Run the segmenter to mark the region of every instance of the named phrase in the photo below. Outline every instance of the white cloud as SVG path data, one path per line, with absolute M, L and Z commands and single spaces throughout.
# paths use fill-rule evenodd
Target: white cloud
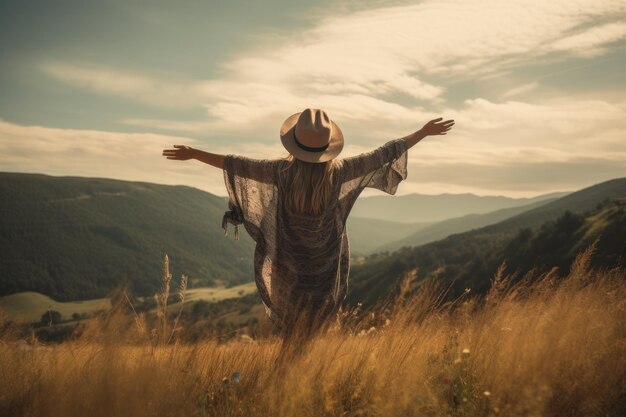
M 506 166 L 497 168 L 472 164 L 436 165 L 411 164 L 408 169 L 410 175 L 421 178 L 421 182 L 411 182 L 400 185 L 399 190 L 403 193 L 413 192 L 433 194 L 442 193 L 460 193 L 469 192 L 480 195 L 533 196 L 554 191 L 573 191 L 615 178 L 626 177 L 623 159 L 619 161 L 590 158 L 571 159 L 565 163 L 553 162 L 516 162 Z
M 98 67 L 91 65 L 82 65 L 59 62 L 48 62 L 42 65 L 42 70 L 47 74 L 60 80 L 65 81 L 95 92 L 126 97 L 157 107 L 197 107 L 204 98 L 197 93 L 201 87 L 198 82 L 183 81 L 179 82 L 167 81 L 109 68 Z
M 467 100 L 463 109 L 447 111 L 458 123 L 449 135 L 426 138 L 409 151 L 409 177 L 398 189 L 399 194 L 411 193 L 470 192 L 481 194 L 533 195 L 556 190 L 573 190 L 597 181 L 626 175 L 626 101 L 609 103 L 597 100 L 551 101 L 539 105 L 512 101 L 497 103 L 483 99 Z M 222 196 L 225 192 L 221 171 L 197 162 L 168 161 L 161 156 L 161 150 L 176 144 L 185 144 L 222 154 L 234 153 L 259 158 L 279 158 L 287 155 L 277 139 L 269 144 L 260 142 L 242 143 L 214 139 L 207 143 L 186 137 L 139 133 L 125 133 L 23 126 L 0 121 L 0 151 L 4 156 L 0 164 L 0 169 L 10 171 L 105 177 L 194 186 Z M 395 124 L 383 124 L 379 129 L 377 141 L 368 146 L 348 135 L 342 158 L 368 151 L 390 139 L 401 129 Z
M 188 138 L 142 133 L 125 133 L 70 129 L 59 129 L 36 126 L 24 126 L 10 123 L 0 120 L 0 151 L 3 155 L 0 165 L 0 169 L 4 171 L 44 173 L 54 175 L 71 175 L 144 181 L 168 184 L 183 184 L 223 194 L 223 178 L 220 171 L 198 163 L 166 160 L 161 154 L 162 149 L 169 148 L 174 144 L 187 144 L 193 146 L 199 146 L 195 140 Z
M 511 71 L 530 63 L 594 57 L 607 51 L 612 43 L 626 38 L 626 6 L 622 0 L 530 0 L 512 1 L 490 0 L 427 0 L 414 5 L 387 7 L 346 14 L 337 14 L 321 19 L 314 28 L 282 38 L 276 37 L 273 46 L 244 51 L 221 65 L 222 78 L 210 80 L 161 80 L 115 70 L 67 63 L 48 63 L 44 68 L 49 75 L 99 93 L 114 94 L 154 105 L 205 108 L 207 118 L 191 122 L 130 117 L 123 122 L 148 129 L 156 128 L 215 138 L 213 144 L 227 143 L 212 149 L 261 157 L 283 156 L 283 151 L 277 141 L 280 124 L 287 116 L 306 107 L 322 107 L 340 124 L 348 141 L 344 155 L 358 153 L 415 130 L 428 120 L 440 115 L 457 120 L 451 135 L 426 139 L 411 151 L 411 166 L 425 167 L 400 188 L 399 192 L 474 191 L 484 193 L 506 189 L 514 175 L 520 184 L 534 172 L 551 175 L 545 167 L 555 165 L 554 177 L 544 182 L 570 190 L 582 184 L 580 178 L 570 183 L 556 176 L 594 170 L 618 177 L 620 164 L 626 163 L 626 102 L 605 100 L 602 95 L 583 98 L 565 94 L 558 98 L 533 102 L 512 99 L 540 89 L 538 81 L 523 82 L 502 94 L 504 101 L 469 96 L 460 106 L 452 107 L 444 101 L 448 81 L 469 81 Z M 170 182 L 178 178 L 190 184 L 205 184 L 187 164 L 175 175 L 171 164 L 167 177 L 161 174 L 162 161 L 144 155 L 145 167 L 132 167 L 129 159 L 120 158 L 118 173 L 135 180 L 149 176 L 158 182 Z M 165 135 L 129 136 L 99 132 L 119 147 L 124 141 L 141 144 L 149 140 L 170 141 L 180 139 Z M 67 148 L 72 142 L 68 137 L 83 138 L 83 131 L 56 131 L 48 132 Z M 525 193 L 553 191 L 529 180 L 516 191 Z M 89 139 L 83 151 L 93 156 L 102 151 Z M 80 172 L 99 169 L 111 176 L 110 170 L 96 162 Z M 199 187 L 223 194 L 221 179 L 215 188 Z M 601 160 L 607 161 L 607 171 L 596 168 Z M 62 171 L 62 158 L 53 165 Z M 220 138 L 239 138 L 230 143 Z M 244 148 L 242 137 L 250 138 Z
M 44 68 L 49 75 L 101 93 L 120 95 L 157 106 L 202 106 L 207 109 L 208 123 L 184 125 L 176 121 L 157 121 L 183 131 L 211 128 L 218 134 L 228 131 L 246 132 L 251 124 L 257 130 L 275 134 L 277 121 L 304 107 L 317 106 L 328 109 L 332 117 L 344 121 L 364 121 L 374 125 L 386 120 L 403 120 L 423 114 L 421 106 L 441 107 L 445 86 L 432 82 L 433 78 L 473 79 L 508 70 L 540 58 L 563 59 L 574 56 L 594 56 L 605 51 L 607 43 L 626 38 L 626 24 L 618 20 L 626 16 L 626 9 L 622 0 L 530 0 L 512 1 L 490 0 L 429 0 L 418 4 L 379 8 L 345 14 L 335 14 L 321 19 L 314 28 L 281 38 L 274 36 L 273 46 L 245 51 L 221 65 L 224 78 L 211 80 L 167 81 L 117 71 L 64 63 L 47 64 Z M 404 94 L 414 99 L 414 105 L 399 104 L 393 94 Z M 507 98 L 534 88 L 532 83 L 520 90 L 510 90 Z M 128 123 L 143 124 L 147 121 L 129 118 Z
M 521 85 L 517 86 L 508 90 L 501 95 L 504 97 L 510 97 L 520 95 L 534 90 L 538 88 L 539 85 L 538 82 L 531 82 Z
M 243 100 L 255 107 L 283 113 L 300 101 L 281 97 L 274 101 L 281 92 L 295 93 L 312 101 L 330 96 L 366 95 L 380 98 L 384 94 L 399 92 L 427 102 L 438 102 L 445 88 L 427 80 L 434 74 L 445 77 L 471 78 L 519 65 L 557 51 L 576 56 L 581 54 L 580 48 L 600 48 L 605 44 L 624 37 L 621 22 L 598 27 L 578 28 L 600 18 L 617 18 L 624 13 L 623 3 L 619 1 L 517 1 L 483 0 L 475 1 L 424 1 L 416 5 L 389 7 L 330 17 L 322 21 L 312 30 L 293 36 L 265 51 L 252 51 L 223 65 L 230 75 L 227 80 L 207 83 L 207 90 L 221 101 L 233 101 L 226 93 L 241 82 L 247 87 L 234 100 Z M 566 35 L 575 30 L 575 35 Z
M 187 133 L 195 133 L 205 131 L 212 127 L 212 123 L 204 121 L 187 121 L 169 120 L 151 119 L 130 118 L 122 120 L 122 123 L 132 126 L 137 126 L 152 129 L 157 129 L 180 132 Z
M 587 158 L 603 159 L 626 162 L 626 112 L 626 101 L 611 103 L 598 100 L 552 101 L 540 104 L 531 104 L 514 101 L 497 103 L 484 99 L 467 100 L 463 109 L 447 111 L 456 123 L 450 135 L 427 138 L 418 145 L 420 149 L 412 155 L 423 164 L 432 165 L 458 163 L 466 163 L 495 167 L 517 163 L 550 162 L 560 163 Z
M 570 36 L 560 39 L 552 44 L 552 50 L 564 50 L 583 57 L 590 58 L 606 52 L 604 45 L 623 39 L 626 35 L 626 22 L 614 22 L 590 28 Z

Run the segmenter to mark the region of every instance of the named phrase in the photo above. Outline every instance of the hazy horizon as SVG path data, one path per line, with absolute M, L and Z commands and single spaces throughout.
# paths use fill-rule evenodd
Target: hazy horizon
M 494 0 L 352 1 L 289 2 L 282 0 L 259 2 L 132 2 L 113 0 L 88 4 L 80 1 L 0 3 L 0 90 L 0 171 L 109 178 L 190 186 L 225 196 L 222 172 L 198 162 L 166 161 L 160 151 L 179 143 L 214 152 L 272 159 L 286 155 L 277 135 L 284 118 L 307 107 L 323 107 L 342 129 L 347 141 L 342 157 L 369 150 L 418 129 L 429 119 L 441 116 L 457 121 L 450 135 L 427 138 L 409 151 L 408 179 L 398 186 L 398 195 L 418 193 L 428 195 L 470 193 L 481 196 L 531 197 L 547 193 L 574 191 L 599 182 L 626 176 L 626 19 L 626 5 L 621 1 L 498 1 Z
M 63 174 L 52 174 L 41 172 L 0 171 L 0 174 L 6 173 L 8 174 L 45 175 L 59 178 L 66 177 L 70 177 L 90 179 L 105 179 L 134 182 L 141 182 L 150 183 L 158 185 L 177 186 L 184 186 L 198 189 L 220 197 L 227 197 L 226 193 L 218 194 L 188 184 L 176 183 L 168 183 L 149 181 L 96 176 L 71 175 Z M 403 194 L 399 193 L 395 194 L 397 196 L 407 196 L 416 195 L 434 197 L 448 195 L 454 196 L 469 195 L 480 197 L 499 197 L 517 199 L 533 199 L 538 197 L 564 193 L 567 194 L 581 190 L 577 189 L 575 190 L 562 190 L 543 192 L 534 195 L 518 197 L 500 194 L 478 194 L 469 192 L 457 193 L 448 193 L 444 192 L 431 194 L 427 193 L 413 192 Z M 367 192 L 370 190 L 365 190 L 362 194 L 361 198 L 376 197 L 390 197 L 390 195 L 372 190 L 374 192 Z M 580 188 L 582 189 L 597 184 L 597 182 Z M 617 177 L 606 180 L 608 181 L 619 178 Z

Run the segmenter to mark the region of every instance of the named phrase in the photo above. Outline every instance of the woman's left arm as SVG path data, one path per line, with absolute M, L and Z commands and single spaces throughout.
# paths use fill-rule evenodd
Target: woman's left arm
M 454 124 L 454 120 L 452 119 L 444 121 L 443 122 L 441 117 L 431 120 L 427 123 L 419 130 L 403 138 L 407 144 L 407 149 L 410 148 L 427 136 L 436 135 L 446 135 L 449 130 L 451 129 Z
M 223 155 L 207 152 L 184 145 L 174 145 L 174 149 L 164 149 L 162 155 L 167 157 L 167 159 L 177 160 L 181 160 L 183 161 L 191 159 L 195 159 L 201 162 L 208 164 L 217 168 L 223 169 L 225 156 Z

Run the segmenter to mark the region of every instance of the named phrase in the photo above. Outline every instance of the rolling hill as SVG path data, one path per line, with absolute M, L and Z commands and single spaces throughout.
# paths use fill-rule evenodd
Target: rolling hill
M 59 302 L 45 295 L 35 292 L 21 292 L 5 296 L 0 298 L 0 308 L 8 320 L 17 320 L 31 323 L 40 321 L 42 315 L 49 311 L 55 311 L 61 314 L 61 320 L 72 320 L 76 315 L 81 318 L 92 315 L 96 312 L 110 310 L 112 306 L 111 299 L 107 297 L 95 299 L 64 302 Z M 202 301 L 209 303 L 217 303 L 224 300 L 238 298 L 257 293 L 256 285 L 251 282 L 230 287 L 212 287 L 189 289 L 186 294 L 186 302 L 191 303 Z M 170 301 L 170 309 L 175 310 L 178 306 L 176 297 Z
M 623 261 L 626 238 L 626 224 L 623 198 L 626 194 L 626 177 L 594 185 L 495 224 L 463 233 L 451 235 L 444 239 L 416 247 L 405 247 L 390 254 L 372 254 L 364 262 L 351 268 L 349 300 L 351 304 L 362 302 L 367 305 L 388 294 L 409 271 L 417 269 L 419 279 L 436 276 L 445 282 L 452 283 L 451 292 L 458 295 L 467 287 L 478 293 L 486 291 L 493 275 L 503 260 L 507 260 L 508 273 L 523 272 L 534 266 L 548 268 L 555 265 L 565 270 L 578 250 L 592 243 L 595 238 L 600 237 L 598 252 L 594 259 L 597 265 L 609 265 Z
M 432 223 L 471 214 L 483 214 L 497 210 L 532 204 L 537 202 L 561 197 L 568 194 L 564 192 L 541 195 L 533 198 L 514 198 L 499 196 L 479 196 L 471 194 L 451 194 L 431 195 L 413 194 L 398 196 L 384 195 L 380 196 L 362 197 L 357 200 L 352 210 L 351 215 L 359 217 L 409 223 L 421 222 Z
M 71 319 L 74 314 L 81 316 L 90 315 L 100 311 L 105 311 L 111 309 L 111 303 L 109 298 L 103 298 L 65 302 L 58 302 L 49 297 L 39 293 L 30 291 L 8 295 L 10 296 L 0 297 L 0 306 L 7 319 L 23 321 L 28 323 L 39 322 L 43 314 L 49 311 L 56 311 L 60 313 L 62 320 L 66 320 Z
M 32 174 L 0 173 L 0 191 L 3 197 L 0 206 L 0 296 L 25 291 L 36 291 L 62 301 L 103 297 L 120 283 L 127 283 L 137 295 L 152 294 L 158 288 L 164 254 L 170 255 L 173 278 L 178 279 L 183 273 L 189 276 L 193 286 L 205 286 L 250 282 L 253 277 L 252 267 L 253 241 L 243 232 L 240 241 L 225 237 L 221 228 L 222 215 L 227 207 L 226 200 L 194 188 L 92 178 L 60 177 Z
M 399 240 L 376 247 L 371 252 L 393 251 L 405 246 L 417 246 L 445 238 L 450 235 L 467 231 L 493 224 L 556 200 L 556 198 L 553 198 L 534 202 L 526 205 L 502 209 L 483 214 L 472 214 L 435 223 L 421 228 L 417 231 L 406 237 Z
M 253 278 L 253 243 L 244 232 L 240 241 L 224 237 L 221 227 L 221 219 L 227 205 L 225 199 L 194 188 L 95 178 L 57 177 L 35 174 L 0 173 L 0 190 L 3 196 L 0 206 L 0 296 L 27 291 L 39 292 L 60 301 L 102 298 L 120 284 L 125 283 L 138 296 L 153 294 L 159 287 L 163 255 L 167 253 L 171 260 L 171 270 L 176 281 L 184 273 L 190 277 L 191 288 L 211 286 L 230 286 L 251 282 Z M 594 207 L 605 198 L 626 195 L 625 179 L 617 179 L 588 188 L 534 208 L 517 207 L 526 211 L 496 224 L 453 236 L 418 248 L 406 248 L 387 256 L 370 256 L 364 265 L 353 265 L 351 283 L 357 297 L 370 283 L 374 294 L 391 287 L 400 274 L 419 264 L 426 274 L 435 264 L 445 262 L 454 267 L 456 259 L 449 260 L 450 253 L 457 251 L 461 260 L 491 250 L 496 252 L 522 228 L 535 228 L 562 215 L 566 210 L 581 213 Z M 421 223 L 409 224 L 351 216 L 348 225 L 352 251 L 358 253 L 434 226 Z M 497 215 L 512 214 L 504 210 Z

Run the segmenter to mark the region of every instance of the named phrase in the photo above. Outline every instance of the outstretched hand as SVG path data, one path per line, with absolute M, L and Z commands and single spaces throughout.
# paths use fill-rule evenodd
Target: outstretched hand
M 454 124 L 454 120 L 452 119 L 441 122 L 441 120 L 444 118 L 440 117 L 439 118 L 431 120 L 427 123 L 421 128 L 421 132 L 426 136 L 437 135 L 446 135 L 451 128 Z
M 173 145 L 175 149 L 164 149 L 162 155 L 167 157 L 167 159 L 178 160 L 183 160 L 183 161 L 195 158 L 195 149 L 185 145 Z
M 454 120 L 450 119 L 442 122 L 443 117 L 439 117 L 439 118 L 431 120 L 427 123 L 419 130 L 403 138 L 407 144 L 407 148 L 410 148 L 427 136 L 438 135 L 446 135 L 449 130 L 451 129 L 454 124 Z

